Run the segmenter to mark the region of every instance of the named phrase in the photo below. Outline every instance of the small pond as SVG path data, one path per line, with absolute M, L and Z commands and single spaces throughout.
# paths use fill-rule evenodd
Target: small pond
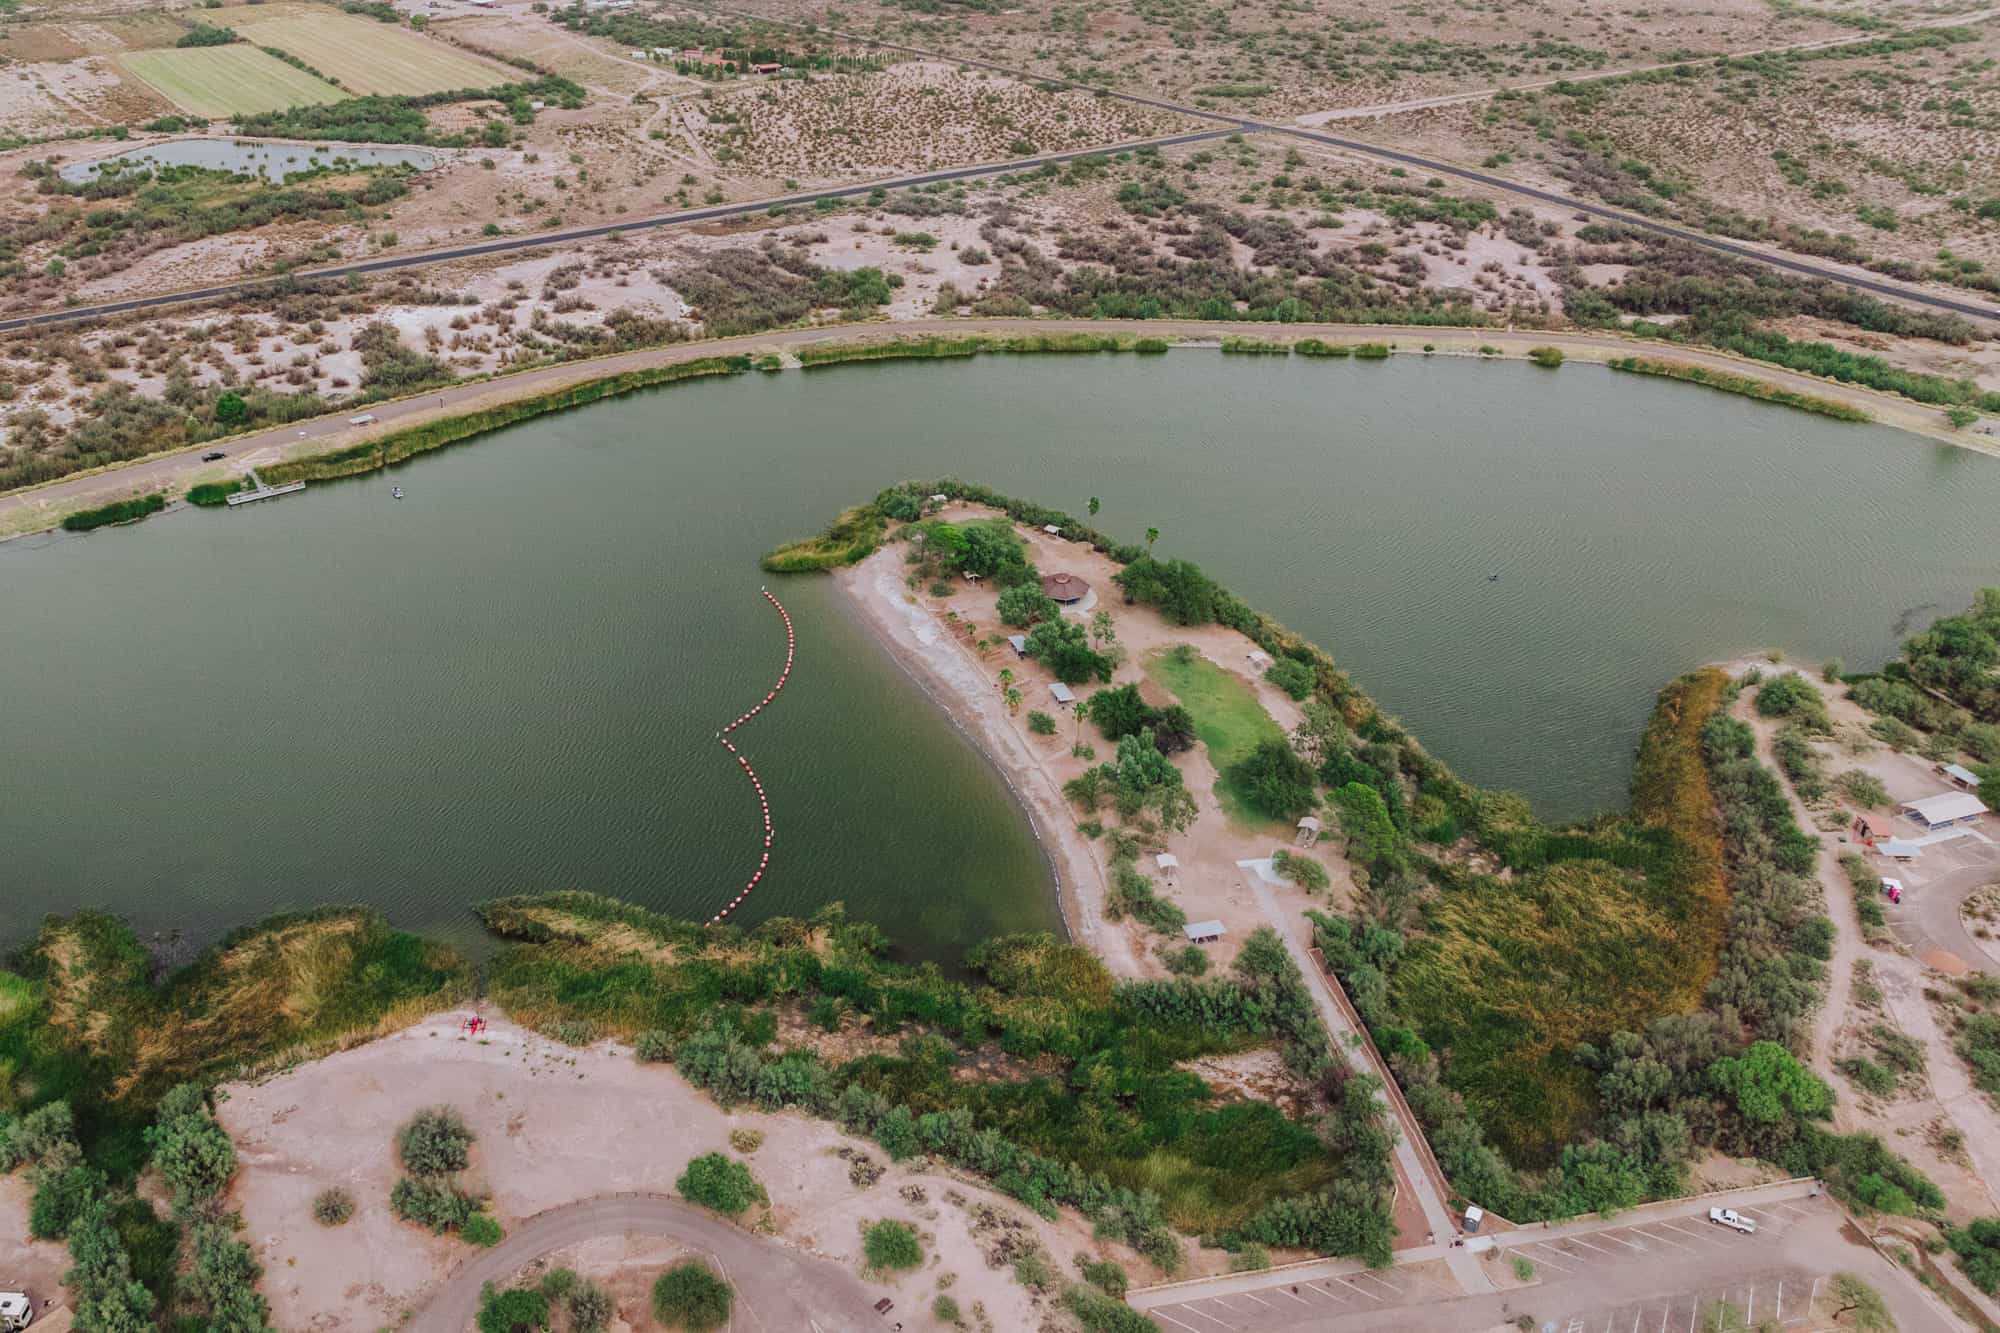
M 423 148 L 350 144 L 317 145 L 265 140 L 204 138 L 176 140 L 139 147 L 112 156 L 69 163 L 59 170 L 63 180 L 80 184 L 103 172 L 143 168 L 190 166 L 242 174 L 261 175 L 280 180 L 323 168 L 339 166 L 409 166 L 426 171 L 437 165 L 437 154 Z

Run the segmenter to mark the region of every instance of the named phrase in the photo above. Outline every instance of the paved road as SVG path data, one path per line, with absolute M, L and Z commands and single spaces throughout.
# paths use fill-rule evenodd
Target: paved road
M 1750 1327 L 1800 1328 L 1810 1301 L 1837 1272 L 1857 1272 L 1881 1292 L 1904 1330 L 1960 1327 L 1927 1291 L 1872 1249 L 1828 1198 L 1808 1198 L 1809 1185 L 1791 1183 L 1732 1193 L 1726 1202 L 1759 1223 L 1755 1236 L 1742 1236 L 1706 1221 L 1710 1199 L 1688 1200 L 1550 1228 L 1530 1227 L 1500 1234 L 1480 1262 L 1511 1275 L 1515 1259 L 1532 1265 L 1531 1286 L 1444 1300 L 1421 1263 L 1375 1275 L 1351 1266 L 1339 1276 L 1316 1273 L 1313 1265 L 1135 1292 L 1131 1300 L 1169 1333 L 1252 1333 L 1395 1330 L 1399 1333 L 1466 1333 L 1529 1315 L 1531 1328 L 1552 1325 L 1561 1333 L 1685 1333 L 1722 1303 L 1750 1316 Z
M 759 1238 L 704 1211 L 671 1199 L 649 1196 L 609 1196 L 561 1206 L 524 1221 L 498 1245 L 467 1260 L 404 1326 L 408 1333 L 464 1333 L 473 1324 L 483 1283 L 504 1281 L 533 1260 L 566 1246 L 600 1237 L 637 1233 L 670 1237 L 701 1251 L 716 1263 L 737 1288 L 736 1327 L 805 1333 L 814 1328 L 853 1330 L 889 1327 L 872 1309 L 873 1298 L 856 1275 L 833 1262 L 806 1257 L 774 1241 Z
M 1979 889 L 2000 884 L 2000 847 L 1965 839 L 1953 844 L 1932 844 L 1923 859 L 1938 859 L 1949 845 L 1961 855 L 1979 858 L 1976 862 L 1931 878 L 1889 867 L 1882 872 L 1902 879 L 1909 885 L 1902 903 L 1885 906 L 1890 926 L 1920 961 L 1944 971 L 1983 970 L 2000 972 L 2000 941 L 1981 941 L 1967 929 L 1961 912 L 1966 899 Z
M 776 207 L 809 206 L 822 199 L 837 200 L 861 196 L 878 189 L 892 190 L 1037 169 L 1043 166 L 1144 147 L 1167 147 L 1213 140 L 1243 128 L 1232 123 L 1230 128 L 1192 132 L 1013 160 L 876 180 L 853 185 L 661 214 L 594 226 L 506 237 L 495 240 L 296 271 L 283 277 L 262 277 L 198 288 L 71 307 L 0 319 L 0 332 L 93 319 L 121 313 L 251 293 L 290 279 L 325 279 L 382 272 L 543 247 L 568 245 L 611 235 L 764 213 Z
M 1029 70 L 821 27 L 810 28 L 818 34 L 907 55 L 991 71 L 1056 87 L 1080 90 L 1121 101 L 1246 130 L 1283 135 L 1464 180 L 1709 248 L 1740 259 L 1977 319 L 2000 322 L 2000 306 L 1937 294 L 1916 287 L 1866 276 L 1865 271 L 1809 262 L 1514 181 L 1474 168 L 1330 134 L 1306 126 L 1208 110 L 1142 94 L 1043 75 Z M 722 14 L 803 29 L 810 27 L 696 0 L 698 7 Z M 1963 20 L 1975 22 L 1999 11 L 1982 11 Z
M 1573 73 L 1516 84 L 1353 107 L 1340 107 L 1297 116 L 1296 123 L 1313 128 L 1338 120 L 1369 119 L 1490 99 L 1503 93 L 1531 92 L 1562 85 L 1574 85 L 1620 79 L 1637 75 L 1712 65 L 1717 62 L 1797 52 L 1831 49 L 1877 41 L 1884 35 L 1876 31 L 1818 39 L 1587 73 Z M 2000 8 L 1991 8 L 1971 13 L 1946 15 L 1899 27 L 1897 33 L 1972 25 L 2000 16 Z

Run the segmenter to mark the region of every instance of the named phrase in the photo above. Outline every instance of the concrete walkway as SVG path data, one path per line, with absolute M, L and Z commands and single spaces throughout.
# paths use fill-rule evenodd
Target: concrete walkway
M 1392 1076 L 1369 1060 L 1368 1049 L 1327 990 L 1333 983 L 1323 973 L 1298 935 L 1305 925 L 1303 915 L 1283 909 L 1265 883 L 1253 872 L 1243 876 L 1269 923 L 1282 940 L 1295 965 L 1305 975 L 1307 989 L 1336 1049 L 1357 1072 L 1373 1075 L 1388 1083 Z M 1457 1234 L 1457 1224 L 1431 1180 L 1411 1136 L 1421 1134 L 1421 1127 L 1403 1123 L 1385 1092 L 1377 1093 L 1398 1129 L 1395 1157 L 1403 1178 L 1421 1208 L 1428 1228 L 1435 1236 L 1447 1238 Z M 1440 1254 L 1465 1292 L 1472 1295 L 1494 1291 L 1494 1286 L 1479 1262 L 1468 1250 L 1444 1248 Z
M 771 1330 L 856 1330 L 887 1327 L 873 1309 L 874 1298 L 857 1275 L 832 1262 L 808 1257 L 771 1240 L 759 1238 L 703 1210 L 659 1195 L 601 1196 L 554 1208 L 521 1222 L 499 1245 L 469 1257 L 404 1325 L 406 1333 L 466 1333 L 476 1317 L 481 1289 L 486 1282 L 504 1283 L 527 1264 L 558 1249 L 590 1239 L 636 1233 L 670 1237 L 702 1252 L 736 1288 L 735 1327 Z

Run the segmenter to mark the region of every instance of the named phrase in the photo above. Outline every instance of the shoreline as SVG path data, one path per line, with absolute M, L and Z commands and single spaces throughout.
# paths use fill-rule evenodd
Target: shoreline
M 906 598 L 895 546 L 885 546 L 857 564 L 830 572 L 835 585 L 887 656 L 914 681 L 956 730 L 966 737 L 1003 779 L 1033 830 L 1054 877 L 1058 910 L 1070 939 L 1089 949 L 1118 977 L 1139 977 L 1146 971 L 1123 932 L 1103 930 L 1106 871 L 1076 828 L 1070 805 L 1005 721 L 997 695 L 925 607 Z
M 241 478 L 246 468 L 292 465 L 385 440 L 402 432 L 497 412 L 522 401 L 694 360 L 790 352 L 817 344 L 883 344 L 927 338 L 1106 335 L 1174 341 L 1182 350 L 1205 350 L 1233 337 L 1291 343 L 1310 338 L 1337 343 L 1387 342 L 1400 355 L 1525 362 L 1532 347 L 1553 345 L 1579 364 L 1606 364 L 1641 351 L 1860 408 L 1878 425 L 1976 453 L 2000 458 L 2000 438 L 1947 427 L 1939 409 L 1906 398 L 1795 371 L 1725 352 L 1611 332 L 1509 330 L 1477 327 L 1089 319 L 930 319 L 823 325 L 664 345 L 479 378 L 367 405 L 371 427 L 348 426 L 351 407 L 261 431 L 202 441 L 0 493 L 0 544 L 51 530 L 69 513 L 158 490 L 177 496 L 194 483 Z M 203 465 L 201 453 L 226 448 L 228 461 Z M 476 428 L 454 439 L 474 439 L 485 432 Z

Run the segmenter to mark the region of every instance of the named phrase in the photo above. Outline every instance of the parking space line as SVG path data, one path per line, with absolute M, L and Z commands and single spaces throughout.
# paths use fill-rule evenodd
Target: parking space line
M 1534 1257 L 1536 1261 L 1566 1273 L 1575 1272 L 1576 1268 L 1570 1266 L 1545 1257 L 1538 1253 Z M 1521 1249 L 1526 1250 L 1529 1246 L 1522 1246 Z M 1546 1249 L 1546 1243 L 1541 1243 Z
M 1323 1282 L 1316 1286 L 1308 1281 L 1305 1285 L 1312 1290 L 1321 1291 L 1338 1304 L 1344 1307 L 1348 1303 L 1346 1299 L 1332 1291 L 1329 1284 Z
M 1610 1241 L 1636 1251 L 1644 1249 L 1609 1232 L 1593 1233 L 1596 1238 Z
M 1380 1303 L 1380 1297 L 1357 1285 L 1352 1280 L 1345 1278 L 1335 1278 L 1335 1280 L 1348 1289 L 1368 1300 Z
M 1693 1247 L 1680 1242 L 1669 1240 L 1634 1227 L 1636 1233 L 1643 1236 L 1652 1241 L 1685 1251 L 1694 1249 Z
M 1564 1243 L 1577 1245 L 1609 1257 L 1617 1257 L 1614 1251 L 1606 1250 L 1591 1244 L 1577 1237 L 1564 1237 Z
M 1666 1229 L 1704 1245 L 1714 1243 L 1716 1238 L 1687 1230 L 1666 1221 L 1658 1224 Z
M 1297 1295 L 1294 1289 L 1282 1286 L 1270 1289 L 1278 1294 L 1285 1295 L 1297 1302 L 1303 1304 L 1312 1305 L 1308 1301 Z
M 1268 1308 L 1276 1308 L 1271 1306 L 1269 1302 L 1263 1300 L 1251 1292 L 1246 1291 L 1239 1294 L 1245 1298 L 1253 1301 Z
M 1190 1304 L 1184 1304 L 1174 1308 L 1179 1308 L 1191 1316 L 1201 1318 L 1224 1329 L 1230 1329 L 1232 1326 L 1196 1308 Z
M 1356 1273 L 1353 1278 L 1357 1282 L 1364 1279 L 1387 1288 L 1395 1296 L 1400 1297 L 1403 1293 L 1402 1289 L 1372 1273 Z
M 1184 1323 L 1165 1313 L 1165 1307 L 1156 1307 L 1148 1313 L 1191 1333 L 1200 1333 L 1193 1326 Z

